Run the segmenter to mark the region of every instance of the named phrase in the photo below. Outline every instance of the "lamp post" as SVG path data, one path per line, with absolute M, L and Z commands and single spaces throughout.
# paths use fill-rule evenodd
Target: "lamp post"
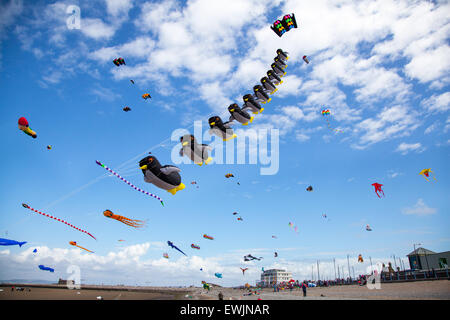
M 370 262 L 371 266 L 371 274 L 373 274 L 373 269 L 371 257 L 369 257 Z
M 348 267 L 349 278 L 351 279 L 350 267 L 349 262 L 349 255 L 347 255 Z
M 335 280 L 336 278 L 336 269 L 335 258 L 333 258 L 334 266 L 335 276 Z

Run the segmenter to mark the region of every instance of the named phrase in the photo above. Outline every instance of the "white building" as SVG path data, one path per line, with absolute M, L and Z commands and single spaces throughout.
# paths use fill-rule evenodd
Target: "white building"
M 290 282 L 288 281 L 292 279 L 292 273 L 285 270 L 279 269 L 272 269 L 268 270 L 265 270 L 261 275 L 261 280 L 259 283 L 260 286 L 269 287 L 269 286 L 273 286 L 274 284 L 278 284 L 282 282 Z

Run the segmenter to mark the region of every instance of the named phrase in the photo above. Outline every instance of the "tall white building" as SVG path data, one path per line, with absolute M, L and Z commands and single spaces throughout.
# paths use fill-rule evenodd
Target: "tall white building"
M 265 287 L 273 286 L 274 284 L 278 284 L 282 282 L 287 282 L 292 279 L 292 273 L 285 270 L 279 269 L 272 269 L 268 270 L 265 270 L 261 275 L 261 280 L 258 284 Z

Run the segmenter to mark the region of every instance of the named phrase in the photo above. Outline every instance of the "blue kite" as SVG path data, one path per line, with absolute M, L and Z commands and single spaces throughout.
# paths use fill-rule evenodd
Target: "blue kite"
M 33 251 L 33 253 L 37 253 L 37 249 L 35 248 Z
M 53 268 L 47 267 L 43 265 L 39 265 L 39 269 L 46 271 L 49 271 L 53 273 L 54 271 L 54 269 Z
M 177 247 L 170 241 L 167 241 L 168 245 L 173 248 L 177 250 L 186 256 L 187 256 L 186 254 Z
M 222 274 L 220 273 L 215 273 L 215 276 L 218 278 L 222 278 Z
M 8 239 L 0 238 L 0 245 L 7 246 L 15 245 L 19 245 L 21 247 L 22 245 L 27 243 L 26 241 L 24 242 L 20 242 L 13 240 Z

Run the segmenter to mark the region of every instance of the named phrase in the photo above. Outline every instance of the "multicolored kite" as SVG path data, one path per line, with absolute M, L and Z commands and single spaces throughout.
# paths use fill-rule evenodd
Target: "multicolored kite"
M 37 134 L 29 127 L 29 124 L 26 118 L 25 117 L 21 117 L 18 121 L 18 126 L 20 130 L 21 130 L 28 135 L 34 138 L 37 138 Z
M 200 248 L 201 247 L 194 244 L 191 244 L 191 248 L 196 249 L 198 249 L 199 251 Z
M 93 235 L 88 232 L 77 227 L 63 220 L 41 212 L 33 208 L 32 208 L 26 204 L 23 203 L 22 206 L 32 211 L 42 215 L 53 219 L 66 224 L 67 225 L 79 231 L 87 234 L 93 238 L 96 239 Z
M 91 251 L 78 245 L 77 244 L 75 241 L 70 241 L 69 244 L 73 246 L 75 246 L 82 249 L 92 253 L 95 253 Z
M 429 181 L 427 178 L 429 178 L 429 174 L 432 173 L 433 173 L 433 177 L 435 181 L 436 179 L 436 178 L 432 170 L 430 169 L 432 168 L 427 168 L 429 169 L 424 169 L 420 171 L 419 175 L 423 175 L 426 180 Z
M 205 235 L 204 233 L 203 238 L 211 240 L 214 240 L 214 238 L 206 234 Z

